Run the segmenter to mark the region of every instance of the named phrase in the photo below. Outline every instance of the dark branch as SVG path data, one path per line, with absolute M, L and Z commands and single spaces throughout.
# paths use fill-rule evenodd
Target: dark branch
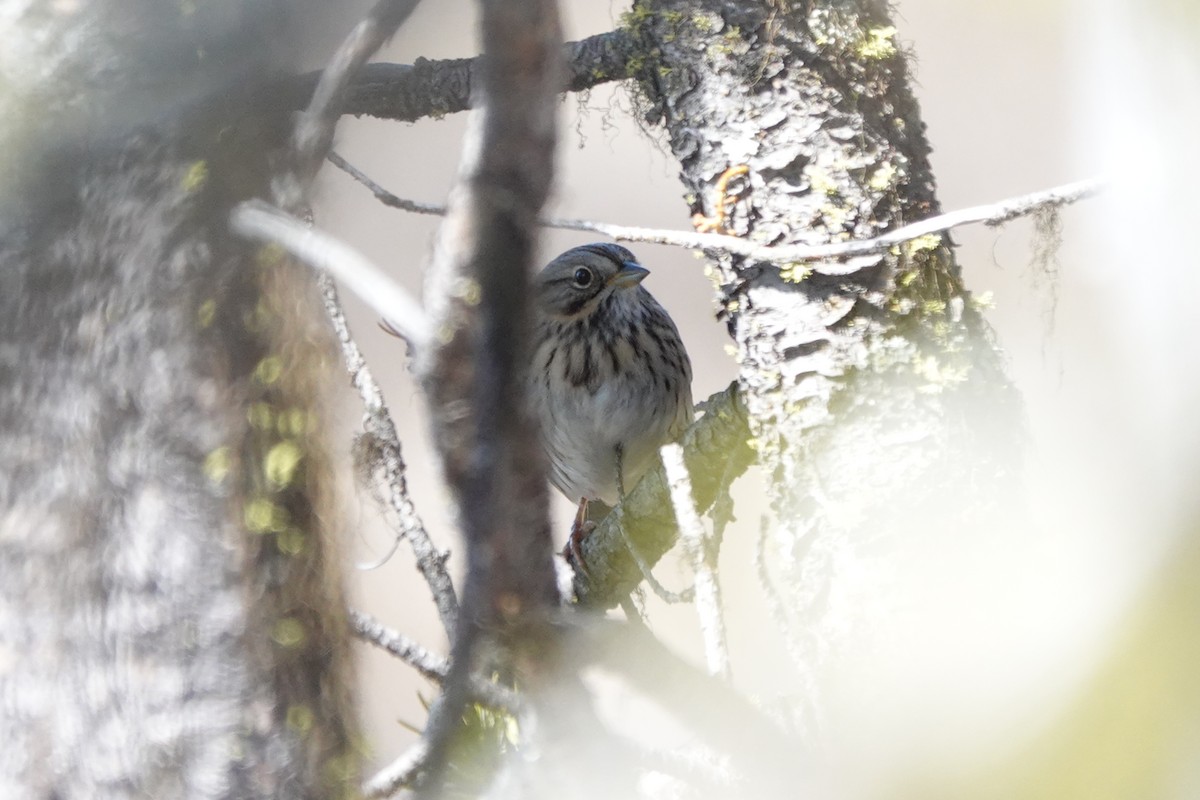
M 363 66 L 350 85 L 342 113 L 402 121 L 413 121 L 426 117 L 460 112 L 471 107 L 471 92 L 479 61 L 477 57 L 441 60 L 418 59 L 412 64 L 374 63 Z M 563 45 L 567 63 L 565 91 L 582 91 L 607 82 L 623 80 L 631 76 L 629 65 L 635 47 L 628 31 L 620 29 Z M 296 92 L 298 104 L 304 104 L 316 81 L 316 74 L 301 76 Z

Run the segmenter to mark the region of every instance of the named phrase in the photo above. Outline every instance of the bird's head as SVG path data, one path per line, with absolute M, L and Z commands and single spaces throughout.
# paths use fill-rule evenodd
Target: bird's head
M 638 264 L 630 251 L 616 244 L 598 243 L 585 245 L 568 250 L 551 261 L 535 278 L 538 311 L 550 317 L 571 319 L 589 314 L 606 298 L 615 292 L 634 289 L 650 272 Z

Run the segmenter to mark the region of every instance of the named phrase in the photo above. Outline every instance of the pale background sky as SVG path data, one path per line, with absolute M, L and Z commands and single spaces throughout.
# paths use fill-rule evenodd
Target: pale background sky
M 895 11 L 899 37 L 915 54 L 916 89 L 928 128 L 941 203 L 946 210 L 989 202 L 1100 174 L 1133 179 L 1065 214 L 1056 284 L 1032 269 L 1031 222 L 955 232 L 969 288 L 995 298 L 989 317 L 1026 401 L 1034 455 L 1028 484 L 1043 509 L 1044 529 L 1014 536 L 1012 597 L 953 598 L 960 614 L 1002 603 L 1001 624 L 948 642 L 938 632 L 961 631 L 952 611 L 915 634 L 930 649 L 877 668 L 900 696 L 890 718 L 869 720 L 891 742 L 898 731 L 912 732 L 903 760 L 936 765 L 952 754 L 969 760 L 1001 738 L 1011 747 L 1049 718 L 1112 640 L 1120 615 L 1171 544 L 1195 482 L 1196 339 L 1187 298 L 1197 296 L 1196 258 L 1178 237 L 1196 217 L 1187 177 L 1195 174 L 1194 126 L 1199 99 L 1195 13 L 1184 3 L 1085 2 L 900 0 Z M 600 87 L 583 100 L 571 96 L 562 102 L 558 181 L 549 214 L 635 225 L 690 229 L 673 159 L 629 122 L 623 88 Z M 343 122 L 336 149 L 381 184 L 403 197 L 440 203 L 453 183 L 465 114 L 411 125 L 365 120 Z M 417 508 L 441 545 L 461 550 L 447 521 L 446 502 L 429 450 L 422 397 L 407 373 L 402 345 L 378 332 L 374 316 L 353 298 L 344 297 L 351 322 L 400 428 Z M 437 221 L 386 209 L 343 175 L 327 168 L 322 181 L 317 223 L 353 243 L 418 294 Z M 629 245 L 652 272 L 646 284 L 678 322 L 696 368 L 697 399 L 723 387 L 736 374 L 723 325 L 715 321 L 711 287 L 692 253 L 659 246 Z M 776 675 L 782 658 L 746 563 L 758 521 L 753 480 L 738 486 L 739 519 L 723 553 L 735 647 L 760 655 L 732 664 L 738 685 L 752 695 Z M 447 652 L 425 589 L 404 546 L 384 568 L 351 576 L 361 607 L 441 653 Z M 367 681 L 364 723 L 383 763 L 412 738 L 396 721 L 419 725 L 425 717 L 415 693 L 435 694 L 394 661 L 364 647 L 361 663 Z M 440 0 L 422 5 L 380 59 L 400 62 L 475 54 L 473 5 L 465 0 Z M 360 492 L 347 509 L 355 559 L 372 562 L 388 550 L 389 534 L 377 526 L 371 499 Z M 563 3 L 568 39 L 611 29 L 624 4 L 576 0 Z M 699 635 L 690 609 L 654 609 L 656 628 L 675 648 L 698 653 Z M 543 240 L 543 259 L 596 236 L 548 230 Z M 879 742 L 846 743 L 848 763 L 879 755 Z M 347 439 L 360 413 L 348 388 L 344 393 Z M 556 497 L 560 540 L 569 504 Z M 686 579 L 667 567 L 662 580 L 678 588 Z M 850 709 L 845 726 L 868 723 Z

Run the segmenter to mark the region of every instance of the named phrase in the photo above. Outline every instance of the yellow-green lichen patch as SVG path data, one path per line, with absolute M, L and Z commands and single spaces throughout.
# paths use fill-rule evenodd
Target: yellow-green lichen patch
M 453 295 L 469 306 L 476 306 L 480 303 L 482 294 L 482 288 L 478 281 L 470 278 L 463 277 L 456 281 L 453 288 Z
M 300 437 L 308 432 L 311 416 L 304 408 L 292 407 L 282 411 L 278 414 L 276 427 L 278 433 L 282 436 Z
M 867 30 L 861 43 L 857 49 L 858 55 L 866 60 L 879 60 L 893 57 L 897 52 L 895 37 L 898 30 L 893 26 L 874 27 Z
M 811 263 L 805 262 L 791 262 L 780 268 L 780 275 L 782 279 L 790 283 L 799 283 L 809 278 L 813 273 L 813 268 Z
M 246 527 L 250 532 L 259 534 L 276 533 L 286 529 L 290 522 L 287 510 L 270 499 L 262 496 L 252 498 L 245 503 L 243 509 L 243 520 Z
M 213 322 L 216 316 L 217 304 L 215 299 L 210 298 L 201 303 L 197 310 L 197 322 L 202 329 L 210 326 Z
M 886 161 L 880 165 L 872 174 L 867 183 L 868 188 L 878 192 L 882 192 L 891 188 L 895 179 L 899 172 L 895 165 L 890 161 Z
M 273 445 L 267 452 L 263 462 L 263 472 L 268 484 L 272 489 L 277 490 L 284 488 L 292 484 L 296 476 L 304 454 L 303 448 L 293 440 L 286 439 Z
M 286 715 L 286 724 L 288 728 L 302 735 L 306 734 L 313 728 L 315 721 L 315 716 L 312 710 L 307 705 L 301 704 L 295 704 L 288 707 Z
M 838 193 L 838 184 L 824 167 L 809 163 L 803 170 L 803 176 L 807 181 L 811 191 L 829 196 Z
M 272 243 L 261 246 L 256 253 L 256 265 L 260 267 L 270 267 L 278 265 L 284 259 L 286 252 L 280 245 Z
M 965 382 L 969 374 L 969 366 L 955 366 L 943 362 L 931 355 L 917 358 L 913 366 L 914 372 L 926 382 L 917 391 L 926 394 L 938 394 L 948 388 Z
M 995 302 L 994 293 L 990 290 L 979 293 L 970 295 L 970 302 L 973 308 L 980 311 L 991 310 L 995 308 Z
M 278 356 L 267 356 L 261 360 L 256 366 L 254 372 L 254 379 L 258 382 L 264 385 L 271 385 L 277 383 L 281 377 L 283 368 L 282 361 Z
M 904 243 L 904 248 L 907 255 L 912 256 L 922 253 L 931 252 L 942 246 L 942 235 L 939 233 L 932 233 L 917 237 Z
M 232 450 L 227 446 L 221 446 L 210 452 L 204 460 L 202 469 L 207 479 L 214 484 L 221 484 L 228 475 L 232 466 Z
M 181 187 L 183 191 L 190 193 L 198 191 L 204 186 L 207 181 L 209 172 L 207 162 L 202 159 L 191 164 L 188 168 L 181 181 Z
M 307 546 L 308 542 L 307 538 L 303 531 L 295 527 L 288 527 L 278 533 L 276 537 L 276 545 L 280 552 L 289 556 L 295 556 L 304 552 Z
M 307 639 L 307 632 L 303 623 L 294 617 L 284 617 L 276 622 L 271 633 L 271 639 L 281 646 L 288 648 L 295 648 L 304 644 Z
M 275 413 L 271 403 L 264 401 L 259 401 L 251 404 L 247 410 L 247 419 L 251 426 L 257 430 L 264 431 L 268 431 L 274 428 L 275 424 Z

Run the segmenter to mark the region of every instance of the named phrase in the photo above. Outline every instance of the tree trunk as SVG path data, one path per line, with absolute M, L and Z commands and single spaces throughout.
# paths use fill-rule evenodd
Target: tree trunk
M 6 87 L 0 137 L 8 165 L 0 191 L 0 741 L 0 768 L 7 794 L 25 797 L 335 797 L 357 791 L 344 602 L 335 550 L 324 527 L 332 517 L 322 398 L 332 360 L 327 326 L 307 271 L 232 237 L 225 221 L 234 202 L 267 192 L 291 118 L 263 92 L 292 21 L 261 4 L 221 1 L 183 13 L 176 4 L 112 2 L 3 10 L 11 25 L 0 38 L 0 80 Z
M 985 518 L 1010 496 L 1018 403 L 947 242 L 935 237 L 856 261 L 772 265 L 710 252 L 727 322 L 737 344 L 741 386 L 752 427 L 752 443 L 767 474 L 776 521 L 766 539 L 765 559 L 777 579 L 782 606 L 804 620 L 792 643 L 809 670 L 866 624 L 885 625 L 887 600 L 846 596 L 839 582 L 852 567 L 870 564 L 872 550 L 914 537 L 938 542 Z M 648 120 L 663 122 L 697 224 L 765 244 L 812 244 L 867 238 L 938 211 L 924 130 L 885 3 L 866 0 L 785 4 L 769 0 L 645 0 L 636 4 L 628 23 L 646 47 L 638 78 Z

